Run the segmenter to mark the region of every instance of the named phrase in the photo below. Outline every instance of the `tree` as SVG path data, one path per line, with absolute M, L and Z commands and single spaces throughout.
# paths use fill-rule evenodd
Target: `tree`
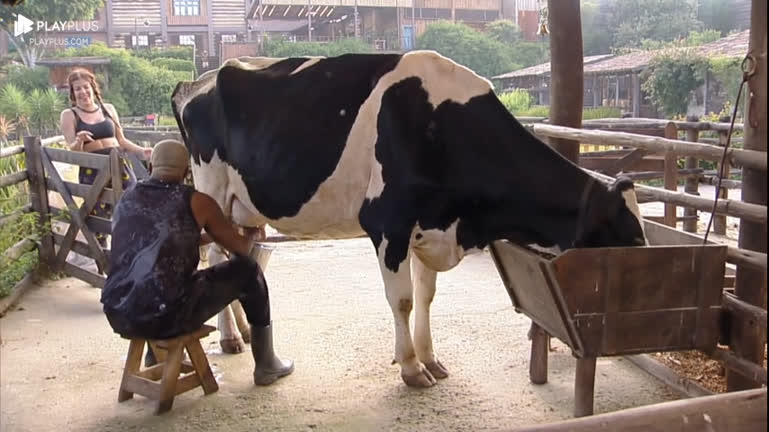
M 705 28 L 718 30 L 723 37 L 737 27 L 735 14 L 731 2 L 723 0 L 701 0 L 698 9 L 698 17 L 703 23 Z
M 697 19 L 696 8 L 693 0 L 612 0 L 611 5 L 611 12 L 609 22 L 609 28 L 613 36 L 613 47 L 638 47 L 644 39 L 663 41 L 669 41 L 687 36 L 692 30 L 698 30 L 702 29 L 702 23 Z
M 693 91 L 704 83 L 704 77 L 708 67 L 708 62 L 706 58 L 688 49 L 665 51 L 653 58 L 648 69 L 644 71 L 642 79 L 646 79 L 642 87 L 656 107 L 661 109 L 669 116 L 686 113 Z
M 585 55 L 607 54 L 611 52 L 612 38 L 612 34 L 609 30 L 608 23 L 610 16 L 610 8 L 606 1 L 601 2 L 597 0 L 584 0 L 581 5 L 581 11 L 583 42 L 583 50 Z
M 19 14 L 33 21 L 39 20 L 51 23 L 56 21 L 85 20 L 91 19 L 97 9 L 103 6 L 103 0 L 37 0 L 33 1 L 29 0 L 14 7 L 0 7 L 0 30 L 7 34 L 9 39 L 18 52 L 24 64 L 29 67 L 34 67 L 37 60 L 42 54 L 44 47 L 33 45 L 28 43 L 31 38 L 39 37 L 39 32 L 33 27 L 33 31 L 16 37 L 11 29 Z
M 425 31 L 417 40 L 417 48 L 422 49 L 434 50 L 445 56 L 487 78 L 516 69 L 519 65 L 515 64 L 507 46 L 496 40 L 463 24 L 457 24 L 446 21 L 440 21 L 429 25 Z
M 519 42 L 521 38 L 520 28 L 512 21 L 508 20 L 497 20 L 487 24 L 485 28 L 487 34 L 493 39 L 501 43 L 508 45 L 513 45 Z

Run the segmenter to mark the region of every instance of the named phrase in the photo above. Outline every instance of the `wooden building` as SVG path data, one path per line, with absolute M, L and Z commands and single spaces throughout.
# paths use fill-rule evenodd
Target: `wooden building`
M 583 101 L 585 107 L 617 107 L 634 117 L 658 117 L 659 113 L 648 100 L 642 90 L 642 72 L 648 68 L 652 60 L 661 51 L 639 51 L 634 53 L 618 56 L 608 54 L 584 57 L 584 94 Z M 525 89 L 533 96 L 536 104 L 550 105 L 550 63 L 544 63 L 523 69 L 492 77 L 502 91 Z M 745 30 L 697 47 L 684 48 L 709 58 L 720 57 L 742 58 L 747 51 L 749 31 Z M 725 101 L 725 95 L 722 84 L 717 82 L 708 72 L 703 86 L 696 90 L 689 107 L 689 114 L 701 116 L 707 113 L 720 111 Z

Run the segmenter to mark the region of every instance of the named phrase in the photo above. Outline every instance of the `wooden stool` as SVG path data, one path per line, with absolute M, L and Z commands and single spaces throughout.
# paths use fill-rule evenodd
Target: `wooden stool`
M 118 403 L 132 398 L 135 392 L 157 402 L 156 415 L 171 410 L 175 396 L 202 385 L 205 395 L 216 392 L 218 387 L 199 339 L 205 337 L 217 328 L 205 324 L 200 330 L 170 339 L 159 340 L 131 339 L 118 397 Z M 159 364 L 140 371 L 143 348 L 148 341 Z M 183 359 L 185 347 L 191 362 Z

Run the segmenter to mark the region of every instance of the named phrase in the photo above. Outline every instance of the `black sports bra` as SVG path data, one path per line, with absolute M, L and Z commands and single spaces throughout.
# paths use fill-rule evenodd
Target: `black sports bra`
M 75 132 L 86 131 L 91 132 L 93 140 L 96 140 L 115 137 L 115 124 L 102 104 L 101 109 L 104 116 L 104 120 L 98 123 L 90 124 L 83 121 L 77 113 L 75 109 L 71 109 L 76 119 Z

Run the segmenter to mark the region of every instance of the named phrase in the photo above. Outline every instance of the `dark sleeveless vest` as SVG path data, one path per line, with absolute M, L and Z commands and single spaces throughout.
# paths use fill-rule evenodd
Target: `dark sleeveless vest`
M 160 326 L 175 327 L 180 317 L 175 316 L 188 300 L 188 284 L 199 263 L 200 230 L 194 218 L 190 204 L 194 189 L 189 186 L 150 179 L 139 183 L 122 196 L 114 211 L 112 225 L 111 268 L 101 298 L 105 312 L 114 330 L 125 336 L 141 336 L 148 333 L 156 333 L 152 329 Z

